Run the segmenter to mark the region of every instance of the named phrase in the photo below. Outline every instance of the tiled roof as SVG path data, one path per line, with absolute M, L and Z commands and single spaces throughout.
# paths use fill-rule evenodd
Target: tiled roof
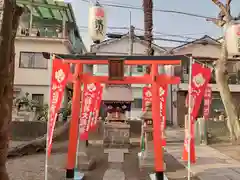
M 115 85 L 111 85 L 113 86 L 105 86 L 104 90 L 103 91 L 102 100 L 105 101 L 121 101 L 125 102 L 127 101 L 131 101 L 135 100 L 133 98 L 131 89 L 127 87 L 121 86 L 122 87 Z

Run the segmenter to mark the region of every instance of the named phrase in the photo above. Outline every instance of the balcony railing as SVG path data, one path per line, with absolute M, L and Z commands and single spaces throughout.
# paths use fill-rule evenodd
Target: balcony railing
M 65 33 L 63 33 L 60 29 L 56 28 L 41 27 L 37 28 L 32 28 L 31 32 L 29 32 L 29 28 L 22 28 L 20 27 L 18 31 L 18 36 L 24 36 L 29 37 L 27 36 L 33 37 L 37 37 L 42 38 L 40 37 L 51 38 L 65 38 Z

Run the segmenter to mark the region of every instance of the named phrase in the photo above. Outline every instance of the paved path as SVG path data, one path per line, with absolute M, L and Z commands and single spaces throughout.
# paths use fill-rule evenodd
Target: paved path
M 204 180 L 215 180 L 213 179 L 222 180 L 239 180 L 240 178 L 240 162 L 233 159 L 223 154 L 217 150 L 209 146 L 196 146 L 196 154 L 197 160 L 196 164 L 192 165 L 191 170 L 193 174 L 199 177 L 199 179 Z M 181 160 L 183 147 L 183 143 L 181 142 L 176 142 L 182 140 L 182 137 L 184 137 L 184 131 L 180 130 L 176 130 L 170 129 L 167 133 L 168 141 L 166 149 L 168 153 L 172 155 L 180 162 L 186 166 L 187 166 L 187 164 Z

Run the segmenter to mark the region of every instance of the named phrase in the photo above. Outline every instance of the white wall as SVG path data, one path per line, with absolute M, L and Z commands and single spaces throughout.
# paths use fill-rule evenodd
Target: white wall
M 15 60 L 15 70 L 14 87 L 21 88 L 21 93 L 19 94 L 23 95 L 27 92 L 30 93 L 30 98 L 32 94 L 44 94 L 44 103 L 47 103 L 49 98 L 49 93 L 50 73 L 50 69 L 51 65 L 49 60 L 48 62 L 48 69 L 37 69 L 19 68 L 20 53 L 21 51 L 30 52 L 46 52 L 55 53 L 68 54 L 69 52 L 68 47 L 67 49 L 66 41 L 58 39 L 51 39 L 47 38 L 44 40 L 43 38 L 21 37 L 17 37 L 15 43 L 15 49 L 16 53 Z
M 64 45 L 62 40 L 53 40 L 49 41 L 45 40 L 37 40 L 41 38 L 34 38 L 34 40 L 26 38 L 16 38 L 15 45 L 15 50 L 16 54 L 15 59 L 15 73 L 14 84 L 17 85 L 47 85 L 49 84 L 50 72 L 50 60 L 48 63 L 48 69 L 35 69 L 19 68 L 20 53 L 21 51 L 36 52 L 43 52 L 58 53 L 65 54 L 69 53 L 69 52 L 68 48 Z

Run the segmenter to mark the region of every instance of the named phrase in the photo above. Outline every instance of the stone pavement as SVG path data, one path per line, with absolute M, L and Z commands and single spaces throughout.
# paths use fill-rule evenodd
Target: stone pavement
M 192 174 L 198 176 L 199 179 L 204 180 L 211 180 L 215 179 L 222 180 L 239 180 L 240 178 L 240 162 L 233 159 L 223 154 L 217 150 L 209 146 L 205 146 L 201 145 L 203 146 L 196 146 L 196 155 L 197 159 L 195 164 L 191 166 L 191 170 Z M 166 151 L 187 167 L 186 163 L 182 161 L 181 156 L 182 158 L 184 130 L 180 129 L 169 129 L 167 132 L 167 144 Z

